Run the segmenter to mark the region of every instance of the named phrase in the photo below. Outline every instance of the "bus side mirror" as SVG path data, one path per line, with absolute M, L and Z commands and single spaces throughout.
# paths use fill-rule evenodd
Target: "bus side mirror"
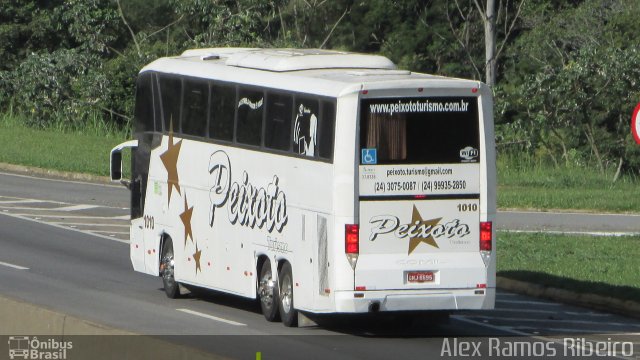
M 132 140 L 118 145 L 111 150 L 110 155 L 110 175 L 111 181 L 115 182 L 119 182 L 129 189 L 130 189 L 130 181 L 122 179 L 123 172 L 122 169 L 122 150 L 126 148 L 136 148 L 138 145 L 138 140 Z
M 111 154 L 110 164 L 111 168 L 110 171 L 111 177 L 111 181 L 120 181 L 122 177 L 122 152 L 120 151 L 112 151 Z

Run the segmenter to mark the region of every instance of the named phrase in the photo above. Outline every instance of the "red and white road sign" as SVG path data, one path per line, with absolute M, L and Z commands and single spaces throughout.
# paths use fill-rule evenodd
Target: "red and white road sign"
M 634 109 L 631 121 L 631 128 L 633 136 L 636 142 L 636 143 L 640 144 L 640 103 L 638 103 Z

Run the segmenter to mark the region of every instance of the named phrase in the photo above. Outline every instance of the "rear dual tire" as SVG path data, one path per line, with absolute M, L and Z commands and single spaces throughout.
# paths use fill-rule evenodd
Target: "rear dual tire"
M 289 263 L 284 263 L 279 273 L 278 279 L 274 278 L 271 264 L 268 259 L 261 265 L 258 282 L 258 295 L 260 302 L 262 312 L 266 320 L 272 322 L 282 320 L 283 324 L 288 327 L 293 327 L 297 326 L 298 314 L 294 307 L 293 288 L 293 280 L 291 266 Z

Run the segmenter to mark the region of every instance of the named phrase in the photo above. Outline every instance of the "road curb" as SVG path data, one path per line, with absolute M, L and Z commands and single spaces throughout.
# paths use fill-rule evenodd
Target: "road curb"
M 68 350 L 68 359 L 114 359 L 118 358 L 139 359 L 193 359 L 197 360 L 214 359 L 227 359 L 220 356 L 151 336 L 146 336 L 123 330 L 118 329 L 21 301 L 0 295 L 0 336 L 22 336 L 27 335 L 32 338 L 36 337 L 42 342 L 46 342 L 50 339 L 63 339 L 72 343 L 72 348 Z M 3 342 L 0 346 L 0 354 L 8 354 L 7 344 Z
M 573 292 L 568 290 L 556 288 L 498 276 L 497 279 L 497 287 L 504 290 L 534 297 L 548 299 L 564 303 L 571 305 L 575 305 L 636 318 L 640 318 L 640 303 L 629 300 L 622 300 L 595 294 Z
M 22 175 L 37 176 L 42 176 L 48 178 L 68 180 L 88 182 L 102 184 L 111 184 L 109 177 L 103 176 L 98 176 L 89 174 L 61 171 L 27 166 L 4 163 L 0 163 L 0 171 L 5 171 L 11 173 Z

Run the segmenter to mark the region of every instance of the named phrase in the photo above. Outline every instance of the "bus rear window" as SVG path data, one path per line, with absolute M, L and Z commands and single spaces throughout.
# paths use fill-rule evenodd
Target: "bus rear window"
M 479 132 L 478 101 L 476 97 L 431 97 L 429 98 L 401 98 L 363 99 L 361 105 L 360 138 L 361 149 L 368 154 L 376 153 L 375 161 L 370 157 L 365 161 L 361 160 L 361 164 L 423 164 L 473 162 L 479 161 L 479 147 L 480 139 Z

